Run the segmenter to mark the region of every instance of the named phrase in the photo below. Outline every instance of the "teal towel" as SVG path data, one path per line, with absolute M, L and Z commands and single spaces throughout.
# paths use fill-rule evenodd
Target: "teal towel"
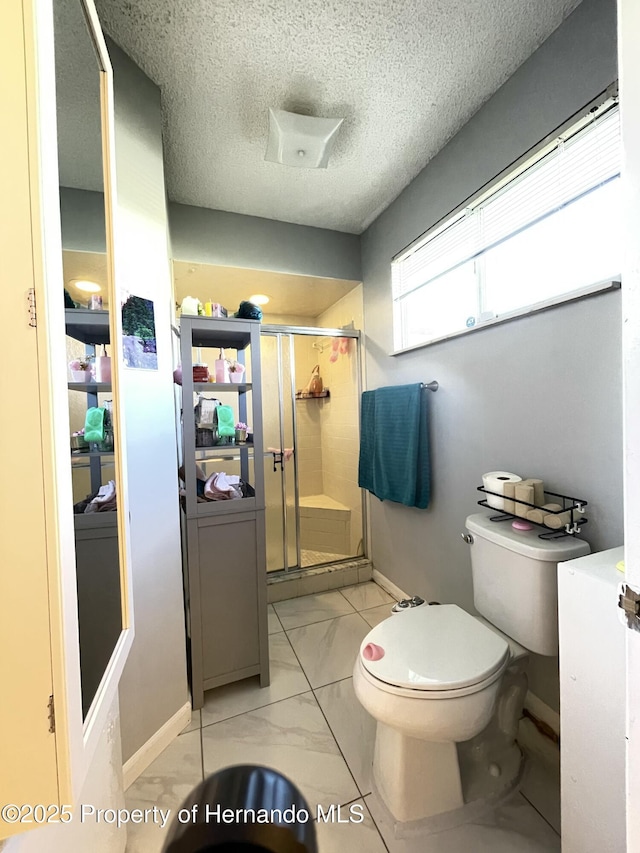
M 105 408 L 91 407 L 87 409 L 85 420 L 84 437 L 87 442 L 102 442 L 104 439 L 104 424 Z
M 430 490 L 428 429 L 428 395 L 420 383 L 410 385 L 392 386 L 362 393 L 361 405 L 361 428 L 358 484 L 382 500 L 389 500 L 409 506 L 425 509 L 429 506 Z
M 220 405 L 216 407 L 218 430 L 219 437 L 235 437 L 235 421 L 233 409 L 229 406 L 225 405 Z

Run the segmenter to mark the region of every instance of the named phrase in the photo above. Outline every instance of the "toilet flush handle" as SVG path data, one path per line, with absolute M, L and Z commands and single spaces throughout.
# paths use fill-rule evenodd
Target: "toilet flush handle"
M 472 534 L 468 533 L 462 533 L 460 534 L 465 543 L 469 544 L 470 545 L 474 543 L 474 538 Z

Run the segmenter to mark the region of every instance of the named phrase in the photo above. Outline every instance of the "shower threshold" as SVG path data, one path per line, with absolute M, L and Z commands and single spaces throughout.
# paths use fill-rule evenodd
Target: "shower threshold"
M 311 567 L 287 572 L 269 573 L 267 577 L 267 599 L 269 603 L 290 599 L 300 596 L 324 592 L 372 580 L 372 565 L 370 560 L 365 557 L 350 558 L 336 562 L 340 555 L 327 554 L 334 562 L 319 566 L 315 564 Z M 322 552 L 310 552 L 316 554 Z

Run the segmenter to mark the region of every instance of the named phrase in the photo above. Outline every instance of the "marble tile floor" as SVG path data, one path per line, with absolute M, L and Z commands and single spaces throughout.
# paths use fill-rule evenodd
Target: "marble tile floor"
M 560 850 L 560 838 L 519 793 L 493 813 L 473 823 L 428 836 L 396 839 L 383 807 L 372 793 L 370 770 L 376 724 L 360 706 L 352 688 L 351 670 L 359 645 L 372 626 L 389 614 L 393 599 L 372 581 L 338 590 L 275 603 L 269 606 L 271 685 L 261 690 L 256 677 L 207 692 L 202 710 L 194 712 L 189 725 L 126 792 L 127 808 L 151 808 L 155 805 L 175 813 L 192 788 L 207 775 L 231 764 L 254 763 L 270 766 L 286 775 L 301 789 L 314 816 L 318 806 L 341 805 L 344 812 L 363 814 L 359 823 L 317 823 L 319 853 L 341 853 L 347 846 L 351 853 L 547 853 Z M 127 853 L 159 853 L 166 831 L 153 824 L 128 825 Z

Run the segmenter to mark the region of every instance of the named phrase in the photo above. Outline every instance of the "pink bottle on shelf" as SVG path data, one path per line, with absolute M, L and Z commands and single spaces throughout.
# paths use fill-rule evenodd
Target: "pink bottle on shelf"
M 220 349 L 219 357 L 215 362 L 215 378 L 217 383 L 229 383 L 228 367 L 224 355 L 224 350 Z

